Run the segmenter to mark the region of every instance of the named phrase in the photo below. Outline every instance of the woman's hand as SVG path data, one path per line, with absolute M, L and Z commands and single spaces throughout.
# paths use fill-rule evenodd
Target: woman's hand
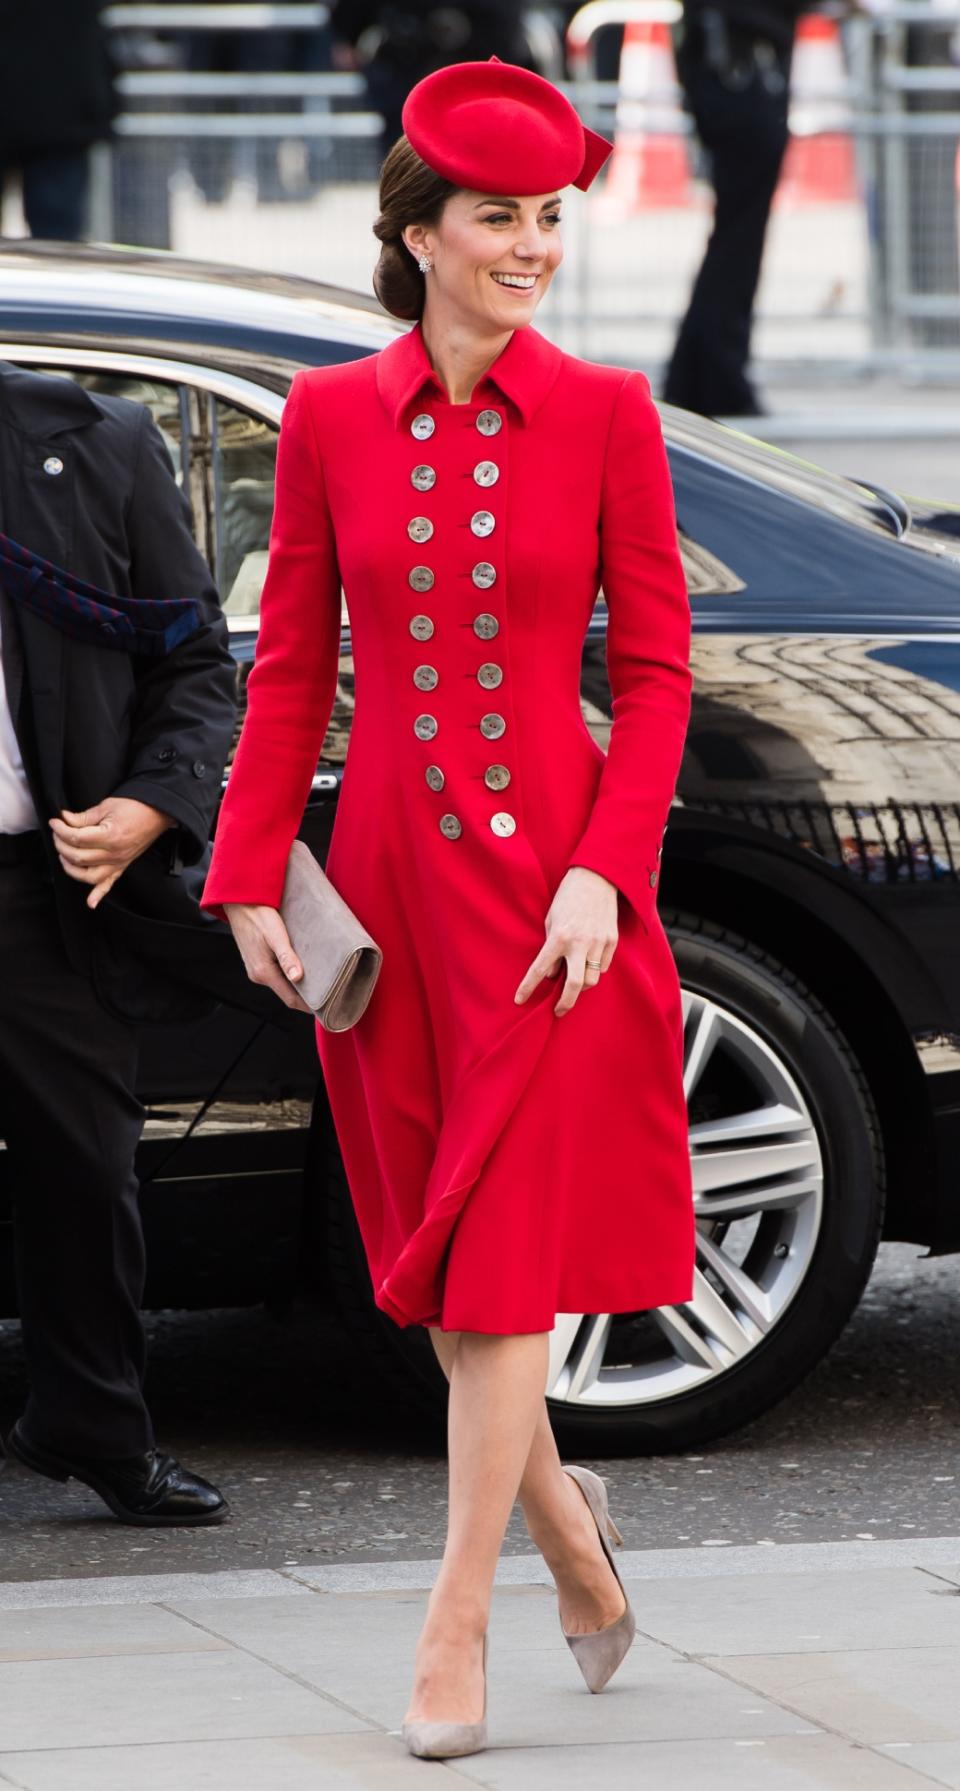
M 546 919 L 546 942 L 526 973 L 515 995 L 516 1003 L 524 1003 L 544 978 L 556 975 L 565 961 L 567 973 L 563 991 L 554 1011 L 559 1018 L 570 1012 L 583 990 L 593 989 L 612 961 L 618 940 L 617 910 L 618 894 L 616 885 L 586 867 L 574 866 L 565 875 L 557 891 Z
M 224 904 L 224 911 L 245 966 L 248 977 L 253 983 L 271 988 L 287 1007 L 307 1013 L 311 1011 L 292 985 L 302 979 L 303 968 L 293 949 L 285 926 L 278 911 L 268 906 L 245 904 Z

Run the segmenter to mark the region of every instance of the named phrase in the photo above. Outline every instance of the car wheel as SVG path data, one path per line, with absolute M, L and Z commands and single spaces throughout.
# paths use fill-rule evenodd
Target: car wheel
M 604 1449 L 639 1454 L 689 1447 L 737 1428 L 775 1405 L 814 1367 L 837 1337 L 860 1298 L 876 1253 L 883 1213 L 883 1166 L 879 1130 L 869 1090 L 852 1049 L 823 1005 L 784 965 L 748 941 L 694 916 L 664 915 L 681 978 L 685 1021 L 684 1061 L 698 1239 L 694 1294 L 689 1303 L 632 1314 L 560 1314 L 552 1335 L 548 1396 L 553 1420 L 565 1446 L 587 1452 Z M 399 1330 L 374 1309 L 358 1236 L 344 1197 L 341 1168 L 330 1261 L 343 1315 L 376 1346 L 379 1362 L 399 1374 L 408 1397 L 440 1410 L 445 1387 L 424 1334 Z

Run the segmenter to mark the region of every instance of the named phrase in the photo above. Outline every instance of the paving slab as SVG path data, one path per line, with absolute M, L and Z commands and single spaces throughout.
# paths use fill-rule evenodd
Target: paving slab
M 952 1647 L 895 1648 L 825 1654 L 805 1653 L 717 1657 L 707 1661 L 741 1684 L 797 1712 L 800 1716 L 857 1741 L 881 1746 L 908 1741 L 960 1742 L 960 1702 L 956 1696 L 960 1678 L 960 1643 Z
M 0 1754 L 36 1749 L 79 1748 L 179 1740 L 224 1739 L 270 1734 L 351 1732 L 369 1727 L 362 1718 L 240 1652 L 199 1650 L 189 1654 L 33 1660 L 0 1664 Z
M 639 1625 L 644 1633 L 687 1653 L 710 1656 L 767 1653 L 826 1653 L 839 1650 L 950 1645 L 960 1640 L 960 1607 L 951 1584 L 924 1571 L 907 1568 L 858 1572 L 854 1588 L 843 1574 L 740 1576 L 724 1579 L 721 1585 L 687 1580 L 674 1583 L 638 1581 L 630 1587 Z
M 372 1652 L 394 1683 L 410 1674 L 415 1646 L 426 1613 L 426 1593 L 419 1590 L 350 1596 L 319 1594 L 301 1599 L 220 1600 L 172 1602 L 170 1607 L 204 1632 L 245 1649 L 316 1684 L 325 1685 L 329 1673 L 340 1674 L 346 1661 L 355 1661 L 363 1670 Z M 539 1586 L 495 1590 L 491 1618 L 491 1646 L 501 1658 L 510 1651 L 549 1650 L 565 1663 L 570 1659 L 559 1625 L 555 1591 Z M 633 1652 L 655 1654 L 661 1643 L 640 1635 Z
M 89 1608 L 18 1610 L 4 1612 L 0 1629 L 0 1662 L 77 1657 L 127 1655 L 220 1650 L 230 1647 L 228 1642 L 208 1634 L 172 1612 L 150 1605 L 134 1606 L 100 1606 Z
M 492 1791 L 582 1791 L 585 1786 L 601 1786 L 603 1791 L 631 1791 L 668 1784 L 675 1791 L 921 1791 L 926 1781 L 906 1765 L 831 1736 L 816 1735 L 744 1740 L 656 1742 L 587 1748 L 577 1746 L 495 1751 L 455 1763 L 457 1776 Z
M 398 1742 L 380 1733 L 351 1736 L 288 1735 L 248 1741 L 206 1741 L 0 1755 L 0 1785 L 9 1782 L 25 1791 L 145 1791 L 321 1791 L 456 1791 L 457 1781 L 448 1776 L 448 1769 L 410 1758 Z M 877 1791 L 887 1791 L 883 1781 Z M 890 1780 L 892 1791 L 899 1781 Z
M 952 1742 L 895 1743 L 889 1748 L 878 1751 L 926 1775 L 937 1784 L 948 1787 L 948 1791 L 960 1791 L 960 1743 Z
M 496 1592 L 491 1626 L 489 1675 L 491 1732 L 499 1745 L 546 1745 L 565 1732 L 582 1743 L 694 1735 L 747 1736 L 795 1732 L 804 1722 L 761 1697 L 744 1696 L 740 1688 L 657 1642 L 642 1638 L 602 1700 L 589 1695 L 559 1631 L 554 1600 L 538 1589 Z M 376 1597 L 322 1596 L 313 1600 L 214 1604 L 184 1603 L 180 1610 L 208 1630 L 322 1691 L 388 1730 L 398 1728 L 409 1695 L 414 1647 L 427 1604 L 424 1594 L 392 1593 Z

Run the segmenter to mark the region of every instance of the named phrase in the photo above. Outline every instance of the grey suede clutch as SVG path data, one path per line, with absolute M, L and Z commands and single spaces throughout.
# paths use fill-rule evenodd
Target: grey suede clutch
M 369 1002 L 382 964 L 382 952 L 341 898 L 304 842 L 296 840 L 291 848 L 280 912 L 292 945 L 304 969 L 303 979 L 293 986 L 327 1032 L 345 1032 L 361 1018 Z

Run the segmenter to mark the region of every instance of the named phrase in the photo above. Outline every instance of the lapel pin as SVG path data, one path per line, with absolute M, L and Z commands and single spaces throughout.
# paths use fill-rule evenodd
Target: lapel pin
M 57 456 L 50 456 L 43 462 L 43 469 L 45 473 L 51 476 L 56 476 L 62 473 L 64 466 L 62 459 Z

